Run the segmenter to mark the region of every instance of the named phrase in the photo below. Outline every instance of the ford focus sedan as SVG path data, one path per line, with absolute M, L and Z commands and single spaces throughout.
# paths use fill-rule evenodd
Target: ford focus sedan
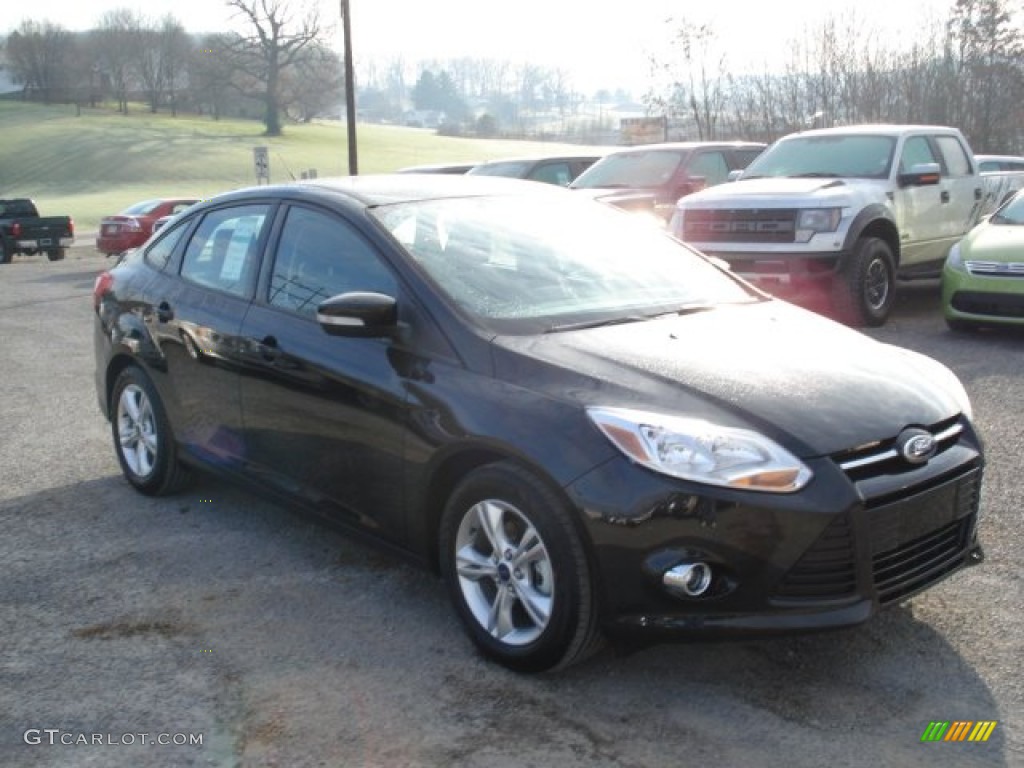
M 580 661 L 608 635 L 657 642 L 680 638 L 773 633 L 852 626 L 982 559 L 976 529 L 984 457 L 964 389 L 950 370 L 920 354 L 882 344 L 841 325 L 769 297 L 638 217 L 551 186 L 499 179 L 395 175 L 258 187 L 226 194 L 193 207 L 95 282 L 96 392 L 125 478 L 142 494 L 172 493 L 197 468 L 224 474 L 406 553 L 441 574 L 467 633 L 485 655 L 517 671 L 542 671 Z
M 998 326 L 1024 328 L 1024 193 L 1019 192 L 971 231 L 949 251 L 942 274 L 943 310 L 947 325 L 954 331 L 968 331 L 987 326 Z

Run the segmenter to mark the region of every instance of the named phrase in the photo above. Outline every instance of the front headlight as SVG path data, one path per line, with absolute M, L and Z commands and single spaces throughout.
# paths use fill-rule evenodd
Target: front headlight
M 841 208 L 819 208 L 815 209 L 803 209 L 799 211 L 796 223 L 796 242 L 808 242 L 816 233 L 833 232 L 838 228 L 841 218 Z
M 947 256 L 945 263 L 946 268 L 957 271 L 964 271 L 964 268 L 961 251 L 960 244 L 959 242 L 952 246 Z
M 631 460 L 660 473 L 696 482 L 738 489 L 777 493 L 791 493 L 803 488 L 811 479 L 813 473 L 802 462 L 772 440 L 756 432 L 720 426 L 701 419 L 677 417 L 628 409 L 594 407 L 587 409 L 588 416 L 613 444 Z

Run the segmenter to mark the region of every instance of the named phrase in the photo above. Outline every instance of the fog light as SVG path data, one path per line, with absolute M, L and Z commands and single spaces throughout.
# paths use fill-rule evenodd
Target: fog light
M 712 569 L 707 563 L 699 562 L 681 563 L 665 572 L 662 579 L 663 585 L 672 592 L 689 597 L 698 597 L 707 592 L 711 585 L 712 579 Z

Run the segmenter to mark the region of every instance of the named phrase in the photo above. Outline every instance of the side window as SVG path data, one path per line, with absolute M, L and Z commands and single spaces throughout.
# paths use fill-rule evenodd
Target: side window
M 899 166 L 899 171 L 902 173 L 910 171 L 913 166 L 926 163 L 938 163 L 939 159 L 933 153 L 931 144 L 926 137 L 921 136 L 909 137 L 904 144 Z
M 736 168 L 744 169 L 757 157 L 761 154 L 763 150 L 759 148 L 754 149 L 743 149 L 735 150 Z
M 701 152 L 696 155 L 690 163 L 686 174 L 691 177 L 704 177 L 706 181 L 706 187 L 722 183 L 727 179 L 729 169 L 724 156 L 722 152 Z
M 270 284 L 269 304 L 312 315 L 320 302 L 335 295 L 351 291 L 373 291 L 394 295 L 398 292 L 395 279 L 373 248 L 348 224 L 338 217 L 314 210 L 296 206 L 289 210 L 280 238 Z
M 163 270 L 166 266 L 177 245 L 181 240 L 183 235 L 189 226 L 188 222 L 183 222 L 168 231 L 146 249 L 144 257 L 146 262 L 158 270 Z
M 529 174 L 528 178 L 532 180 L 549 183 L 561 186 L 567 186 L 572 180 L 572 175 L 569 166 L 567 162 L 556 162 L 543 164 L 536 168 Z
M 268 215 L 269 205 L 247 205 L 212 211 L 205 216 L 189 242 L 184 255 L 181 271 L 182 276 L 195 283 L 240 296 L 248 295 L 258 269 L 258 243 L 260 234 Z
M 953 177 L 971 176 L 971 162 L 961 142 L 954 136 L 936 136 L 935 137 L 944 161 L 947 173 Z

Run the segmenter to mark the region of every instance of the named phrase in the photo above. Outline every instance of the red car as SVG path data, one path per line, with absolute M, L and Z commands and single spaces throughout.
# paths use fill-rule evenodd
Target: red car
M 96 249 L 108 256 L 119 254 L 143 244 L 152 234 L 155 222 L 162 217 L 177 214 L 197 202 L 198 198 L 191 199 L 176 198 L 148 200 L 134 204 L 117 215 L 105 217 L 100 221 L 100 230 L 96 240 Z

